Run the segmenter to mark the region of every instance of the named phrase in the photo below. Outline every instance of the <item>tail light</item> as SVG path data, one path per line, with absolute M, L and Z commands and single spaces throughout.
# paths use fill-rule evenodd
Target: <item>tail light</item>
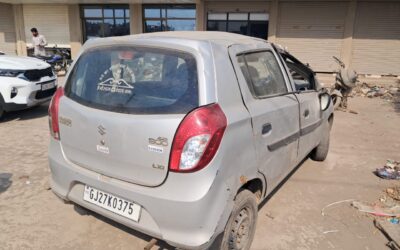
M 176 133 L 172 146 L 169 168 L 171 171 L 178 172 L 193 172 L 204 168 L 214 157 L 218 149 L 227 125 L 227 118 L 218 104 L 210 105 L 198 108 L 188 114 L 181 123 Z
M 60 98 L 64 95 L 64 91 L 63 88 L 58 88 L 55 93 L 51 101 L 49 108 L 49 122 L 50 132 L 53 138 L 57 140 L 60 140 L 59 123 L 58 121 L 59 105 Z

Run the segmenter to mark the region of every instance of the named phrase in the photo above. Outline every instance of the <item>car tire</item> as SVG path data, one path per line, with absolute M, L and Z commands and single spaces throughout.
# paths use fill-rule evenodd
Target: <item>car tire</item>
M 4 106 L 4 101 L 2 96 L 1 95 L 0 93 L 0 120 L 2 119 L 5 113 Z
M 330 127 L 331 127 L 328 121 L 326 121 L 324 127 L 323 131 L 322 138 L 319 145 L 311 152 L 310 158 L 315 161 L 324 161 L 327 157 L 329 151 L 330 137 Z
M 219 244 L 220 247 L 217 249 L 226 250 L 246 250 L 250 249 L 251 244 L 253 240 L 255 232 L 257 219 L 258 215 L 258 209 L 256 196 L 248 190 L 242 190 L 237 194 L 232 212 L 224 231 L 222 239 Z

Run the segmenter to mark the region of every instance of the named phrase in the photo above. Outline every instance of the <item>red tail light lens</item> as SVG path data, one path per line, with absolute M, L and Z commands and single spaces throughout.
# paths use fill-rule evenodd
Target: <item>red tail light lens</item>
M 60 98 L 64 95 L 64 91 L 63 88 L 58 88 L 55 93 L 50 103 L 49 110 L 49 122 L 50 132 L 53 138 L 57 140 L 60 140 L 59 123 L 58 121 L 59 105 Z
M 176 172 L 192 172 L 197 171 L 205 167 L 213 158 L 218 149 L 227 125 L 227 118 L 218 104 L 210 105 L 198 108 L 188 114 L 181 123 L 175 135 L 174 141 L 173 141 L 169 167 L 170 170 Z

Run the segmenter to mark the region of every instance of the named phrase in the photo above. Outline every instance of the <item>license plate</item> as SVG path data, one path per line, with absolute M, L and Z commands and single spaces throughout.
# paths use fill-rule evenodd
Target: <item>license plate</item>
M 138 223 L 139 217 L 140 219 L 141 206 L 134 203 L 121 198 L 99 190 L 89 186 L 85 185 L 84 193 L 83 195 L 83 199 L 88 202 L 94 204 L 107 210 L 132 220 Z
M 46 90 L 51 89 L 55 87 L 55 82 L 51 82 L 49 83 L 45 83 L 41 85 L 41 90 Z

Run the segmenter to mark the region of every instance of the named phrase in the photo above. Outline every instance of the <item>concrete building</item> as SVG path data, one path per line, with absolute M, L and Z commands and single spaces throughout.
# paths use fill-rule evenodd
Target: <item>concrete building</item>
M 224 30 L 263 38 L 286 47 L 301 60 L 310 64 L 316 71 L 331 72 L 337 68 L 331 56 L 338 57 L 362 74 L 400 75 L 400 0 L 372 0 L 368 1 L 356 0 L 253 0 L 249 1 L 219 0 L 106 0 L 0 0 L 0 50 L 9 54 L 26 55 L 31 42 L 30 28 L 35 27 L 46 36 L 50 47 L 55 45 L 71 49 L 72 57 L 76 56 L 82 44 L 89 38 L 142 33 L 147 32 L 170 30 Z

